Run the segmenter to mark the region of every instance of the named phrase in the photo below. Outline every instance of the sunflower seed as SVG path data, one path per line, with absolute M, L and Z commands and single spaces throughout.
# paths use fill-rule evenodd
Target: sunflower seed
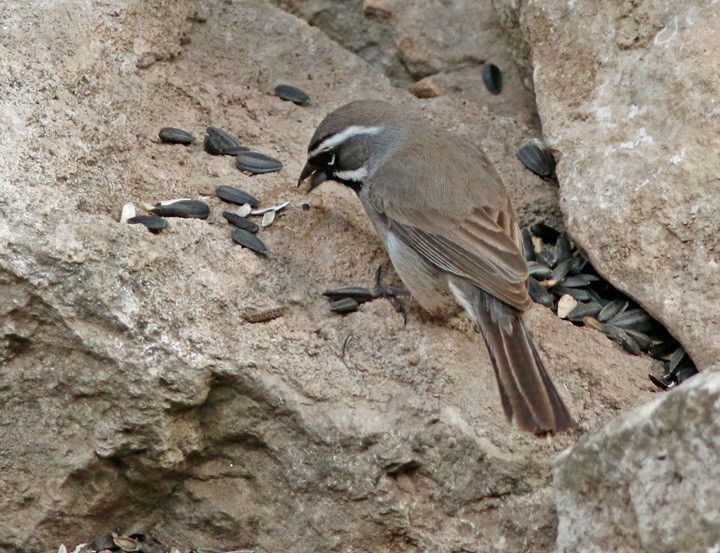
M 130 224 L 141 224 L 145 226 L 149 231 L 154 232 L 158 232 L 162 230 L 168 226 L 167 220 L 159 216 L 153 215 L 141 215 L 130 218 L 127 222 Z
M 528 264 L 529 275 L 539 281 L 546 280 L 550 278 L 552 274 L 552 270 L 548 267 L 534 261 L 530 261 Z
M 586 317 L 594 317 L 600 311 L 601 307 L 595 303 L 578 303 L 567 315 L 567 319 L 576 323 L 582 323 Z
M 339 300 L 334 301 L 330 304 L 330 308 L 332 312 L 339 313 L 348 313 L 356 311 L 359 305 L 359 304 L 356 300 L 352 298 L 347 297 Z
M 673 341 L 660 341 L 657 343 L 652 345 L 648 350 L 648 354 L 654 358 L 658 359 L 662 359 L 672 354 L 678 346 L 677 342 Z
M 583 317 L 583 324 L 588 327 L 601 332 L 603 331 L 603 326 L 596 318 L 591 316 Z
M 167 217 L 198 218 L 205 219 L 209 216 L 210 210 L 208 205 L 203 202 L 197 200 L 181 199 L 168 202 L 161 202 L 156 204 L 151 210 L 155 215 Z
M 642 355 L 642 351 L 640 347 L 636 341 L 630 336 L 626 332 L 622 337 L 621 345 L 625 351 L 634 355 L 638 356 Z
M 551 178 L 555 176 L 556 162 L 551 152 L 547 149 L 541 148 L 534 144 L 530 144 L 519 149 L 517 153 L 517 157 L 527 169 L 541 177 L 547 177 Z
M 553 299 L 549 292 L 533 277 L 529 277 L 528 280 L 529 295 L 534 302 L 549 308 L 553 309 Z
M 268 207 L 260 209 L 255 209 L 250 212 L 251 215 L 262 215 L 269 211 L 273 211 L 278 212 L 284 210 L 289 204 L 289 200 L 284 202 Z
M 591 282 L 579 275 L 575 275 L 573 276 L 568 276 L 562 279 L 560 283 L 561 285 L 572 288 L 580 288 L 588 286 Z
M 310 97 L 301 89 L 285 84 L 280 84 L 275 87 L 274 91 L 276 96 L 283 100 L 292 102 L 298 105 L 306 105 L 310 103 Z
M 333 301 L 345 298 L 351 298 L 360 303 L 372 300 L 377 298 L 377 295 L 373 292 L 365 288 L 359 287 L 343 287 L 343 288 L 331 290 L 327 290 L 323 292 L 324 296 Z
M 625 350 L 634 355 L 641 355 L 642 352 L 638 344 L 622 329 L 610 324 L 605 324 L 603 327 L 603 331 L 606 335 L 609 338 L 622 346 Z
M 261 225 L 264 228 L 270 225 L 274 222 L 276 215 L 277 212 L 273 210 L 274 211 L 269 211 L 263 214 Z
M 551 287 L 550 291 L 554 294 L 560 296 L 565 295 L 569 295 L 578 301 L 585 302 L 590 301 L 591 297 L 588 291 L 583 289 L 573 288 L 566 287 L 559 284 Z
M 631 309 L 616 315 L 607 322 L 621 328 L 632 328 L 644 332 L 651 332 L 655 325 L 653 319 L 642 309 Z
M 556 245 L 556 252 L 558 256 L 558 263 L 563 262 L 571 258 L 572 250 L 572 246 L 569 238 L 566 232 L 562 232 L 558 238 Z
M 652 383 L 656 385 L 659 388 L 663 390 L 667 390 L 671 387 L 670 386 L 654 376 L 655 375 L 649 374 L 648 376 Z
M 231 212 L 224 211 L 222 215 L 228 222 L 236 227 L 243 229 L 252 233 L 256 233 L 259 228 L 257 224 L 250 220 L 246 218 Z
M 555 267 L 557 260 L 557 255 L 555 251 L 551 250 L 544 250 L 536 253 L 536 261 L 547 266 L 551 268 Z
M 496 95 L 502 91 L 502 74 L 500 70 L 496 65 L 490 63 L 488 64 L 484 64 L 481 71 L 483 81 L 487 89 L 491 94 Z
M 196 138 L 190 133 L 182 129 L 170 127 L 164 127 L 159 132 L 159 138 L 163 143 L 176 144 L 189 145 L 195 142 Z
M 128 219 L 132 218 L 136 216 L 136 209 L 134 203 L 127 203 L 123 205 L 120 217 L 120 223 L 127 223 Z
M 227 186 L 218 186 L 216 189 L 216 194 L 221 200 L 240 205 L 249 204 L 254 208 L 258 207 L 261 204 L 259 200 L 244 190 L 235 187 Z
M 590 301 L 591 301 L 600 305 L 601 307 L 606 305 L 609 301 L 604 299 L 592 288 L 588 288 L 586 289 L 590 297 Z
M 605 305 L 598 315 L 598 320 L 603 323 L 607 322 L 616 315 L 626 310 L 630 303 L 623 298 L 618 298 Z
M 576 255 L 570 259 L 571 261 L 569 269 L 569 274 L 577 274 L 581 272 L 584 268 L 587 263 L 587 259 L 580 255 Z
M 687 356 L 685 351 L 683 347 L 678 347 L 672 354 L 670 357 L 666 373 L 668 375 L 674 375 L 677 371 L 681 364 L 686 360 Z
M 528 229 L 523 229 L 522 233 L 522 241 L 524 253 L 525 257 L 527 261 L 534 261 L 536 256 L 534 245 L 532 241 L 532 237 Z
M 654 344 L 654 340 L 644 333 L 630 328 L 625 329 L 625 331 L 631 338 L 633 338 L 640 348 L 641 350 L 646 351 Z
M 206 152 L 212 155 L 231 155 L 235 156 L 239 153 L 250 150 L 247 147 L 242 147 L 237 139 L 227 132 L 219 128 L 210 126 L 206 128 L 207 134 L 204 140 L 204 148 Z
M 578 305 L 578 301 L 569 295 L 565 294 L 558 300 L 557 313 L 558 317 L 562 319 L 567 318 L 570 312 Z
M 678 384 L 680 384 L 689 378 L 698 374 L 698 370 L 695 366 L 691 366 L 684 369 L 678 372 L 676 376 L 676 380 Z
M 258 253 L 265 254 L 267 253 L 267 248 L 263 242 L 255 235 L 241 228 L 235 228 L 232 232 L 231 236 L 233 241 Z
M 570 259 L 566 259 L 566 260 L 556 265 L 551 274 L 551 279 L 558 282 L 563 280 L 567 275 L 569 271 L 570 265 Z
M 530 227 L 532 234 L 540 238 L 547 244 L 555 244 L 560 236 L 560 232 L 554 228 L 542 222 L 534 224 Z
M 249 172 L 255 174 L 260 174 L 274 172 L 281 170 L 284 165 L 279 160 L 258 152 L 248 151 L 239 153 L 236 157 L 235 164 L 239 170 Z

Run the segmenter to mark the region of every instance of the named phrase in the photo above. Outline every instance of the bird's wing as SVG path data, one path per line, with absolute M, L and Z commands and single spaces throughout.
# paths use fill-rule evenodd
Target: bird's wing
M 506 210 L 483 207 L 468 208 L 464 213 L 458 215 L 442 213 L 432 207 L 421 212 L 413 210 L 406 205 L 381 206 L 384 214 L 389 230 L 415 250 L 426 260 L 442 270 L 464 278 L 509 305 L 521 311 L 528 309 L 532 303 L 529 297 L 526 284 L 528 272 L 516 224 L 509 203 Z

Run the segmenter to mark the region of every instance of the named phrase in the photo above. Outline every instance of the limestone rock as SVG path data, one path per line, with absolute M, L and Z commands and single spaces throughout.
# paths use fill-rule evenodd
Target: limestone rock
M 716 282 L 720 263 L 720 196 L 717 191 L 720 174 L 720 110 L 717 93 L 720 83 L 716 52 L 720 50 L 720 12 L 712 2 L 652 2 L 605 4 L 589 0 L 528 1 L 522 18 L 533 52 L 535 87 L 546 143 L 561 153 L 557 171 L 561 187 L 561 204 L 571 235 L 588 254 L 595 268 L 616 286 L 637 300 L 679 339 L 700 369 L 717 362 L 720 357 L 720 292 Z
M 586 436 L 558 460 L 554 477 L 559 517 L 557 551 L 565 553 L 590 553 L 610 551 L 621 553 L 698 552 L 716 551 L 720 545 L 720 462 L 720 366 L 716 366 L 660 398 L 612 422 L 598 432 Z

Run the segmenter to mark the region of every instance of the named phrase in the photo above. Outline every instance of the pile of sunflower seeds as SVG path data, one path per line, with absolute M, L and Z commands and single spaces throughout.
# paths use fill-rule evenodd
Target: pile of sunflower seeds
M 64 545 L 60 545 L 58 553 L 109 553 L 120 552 L 149 553 L 182 553 L 177 547 L 169 547 L 164 545 L 158 540 L 151 536 L 140 533 L 125 534 L 115 532 L 69 549 Z M 184 553 L 255 553 L 255 550 L 247 550 L 221 551 L 203 548 L 184 549 Z
M 669 334 L 665 328 L 636 303 L 613 287 L 601 277 L 571 242 L 566 232 L 561 232 L 543 223 L 538 223 L 523 231 L 523 244 L 529 268 L 529 290 L 532 300 L 555 311 L 559 316 L 579 325 L 583 325 L 598 330 L 633 355 L 648 355 L 660 361 L 663 367 L 662 376 L 649 375 L 652 382 L 662 389 L 672 388 L 697 373 L 697 369 L 680 344 Z

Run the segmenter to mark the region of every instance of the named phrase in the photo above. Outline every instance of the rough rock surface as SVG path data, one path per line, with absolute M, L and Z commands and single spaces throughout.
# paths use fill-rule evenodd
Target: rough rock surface
M 587 251 L 595 267 L 614 284 L 637 300 L 678 338 L 700 369 L 720 360 L 720 287 L 716 286 L 720 262 L 720 193 L 720 104 L 717 93 L 720 83 L 716 52 L 720 51 L 720 13 L 716 2 L 629 2 L 609 4 L 590 0 L 546 0 L 528 2 L 521 19 L 533 51 L 535 88 L 546 142 L 562 154 L 557 171 L 561 185 L 561 204 L 571 236 Z
M 720 550 L 720 466 L 720 366 L 715 366 L 679 388 L 607 425 L 600 431 L 581 438 L 580 442 L 558 460 L 554 476 L 559 517 L 557 551 L 566 553 L 625 552 L 641 553 L 708 552 Z
M 481 105 L 448 97 L 422 102 L 395 88 L 367 64 L 293 16 L 260 1 L 224 2 L 177 0 L 45 3 L 16 1 L 0 15 L 0 95 L 0 306 L 0 550 L 11 552 L 56 551 L 58 542 L 78 543 L 118 528 L 145 531 L 177 544 L 260 551 L 551 551 L 557 522 L 549 487 L 551 459 L 580 435 L 652 397 L 648 360 L 631 357 L 593 330 L 577 328 L 538 307 L 527 318 L 542 355 L 580 425 L 575 433 L 544 442 L 510 430 L 503 419 L 485 347 L 462 316 L 433 321 L 411 306 L 407 326 L 386 302 L 374 302 L 343 318 L 330 313 L 320 291 L 337 285 L 371 283 L 374 267 L 388 260 L 354 196 L 330 184 L 309 196 L 294 188 L 309 137 L 326 112 L 351 99 L 370 97 L 400 100 L 484 146 L 505 178 L 524 221 L 557 217 L 552 189 L 520 167 L 513 152 L 533 131 L 508 118 L 490 116 Z M 287 198 L 292 206 L 260 234 L 271 252 L 264 258 L 233 244 L 213 190 L 220 184 L 243 187 L 269 204 Z M 282 172 L 251 177 L 238 173 L 230 158 L 207 156 L 199 143 L 189 147 L 159 144 L 156 131 L 170 124 L 202 136 L 206 124 L 227 128 L 248 145 L 286 162 Z M 123 203 L 203 197 L 213 209 L 209 220 L 175 220 L 159 235 L 117 221 Z M 308 108 L 281 101 L 271 93 L 278 81 L 303 87 L 313 99 Z
M 534 98 L 513 61 L 504 33 L 490 0 L 455 0 L 451 2 L 440 0 L 354 0 L 347 2 L 328 0 L 272 0 L 278 5 L 321 29 L 337 42 L 383 71 L 395 85 L 406 87 L 419 97 L 431 97 L 447 94 L 483 103 L 492 113 L 521 119 L 530 124 L 538 124 Z M 497 64 L 503 74 L 503 94 L 491 95 L 482 82 L 481 69 L 485 62 Z

